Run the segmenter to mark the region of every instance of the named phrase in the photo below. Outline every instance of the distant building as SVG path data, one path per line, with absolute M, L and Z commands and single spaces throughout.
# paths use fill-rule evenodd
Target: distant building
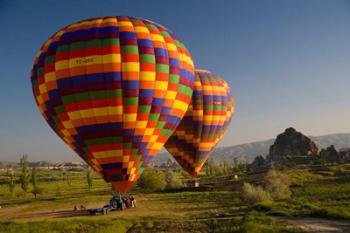
M 46 170 L 53 170 L 72 171 L 79 171 L 84 170 L 88 167 L 87 166 L 85 163 L 81 162 L 77 162 L 59 163 L 55 163 L 41 162 L 37 162 L 35 163 L 31 163 L 30 165 L 31 167 L 35 167 L 39 169 Z

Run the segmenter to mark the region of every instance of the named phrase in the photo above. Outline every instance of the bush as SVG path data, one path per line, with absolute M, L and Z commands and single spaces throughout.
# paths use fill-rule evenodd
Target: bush
M 274 202 L 270 201 L 266 201 L 264 202 L 260 202 L 252 206 L 253 209 L 258 211 L 267 212 L 272 210 L 274 206 Z
M 168 170 L 167 171 L 165 175 L 166 188 L 169 189 L 175 189 L 184 187 L 184 185 L 178 174 L 178 173 Z
M 334 169 L 334 175 L 339 176 L 349 175 L 350 173 L 348 170 L 343 167 L 338 167 Z
M 208 160 L 206 166 L 206 175 L 210 177 L 213 176 L 221 176 L 228 175 L 228 165 L 226 163 L 222 164 L 217 164 L 212 161 L 213 160 Z
M 165 177 L 164 173 L 160 171 L 154 170 L 146 170 L 142 175 L 140 179 L 139 180 L 138 185 L 146 191 L 148 192 L 159 191 L 164 190 L 165 186 L 166 186 Z
M 269 170 L 265 177 L 264 178 L 264 184 L 265 190 L 269 192 L 274 200 L 278 200 L 285 199 L 291 196 L 291 192 L 289 188 L 290 182 L 290 181 L 288 176 L 282 173 L 275 170 Z
M 323 218 L 330 219 L 349 219 L 350 217 L 350 212 L 344 208 L 342 208 L 322 207 L 314 206 L 312 207 L 307 215 L 311 217 Z
M 271 195 L 260 186 L 255 186 L 249 183 L 244 183 L 242 190 L 241 196 L 245 203 L 249 204 L 247 205 L 252 205 L 258 202 L 268 201 L 271 200 Z

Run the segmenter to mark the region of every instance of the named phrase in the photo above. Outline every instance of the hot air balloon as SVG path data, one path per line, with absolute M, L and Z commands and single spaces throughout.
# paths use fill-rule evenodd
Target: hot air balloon
M 31 76 L 32 86 L 36 102 L 41 113 L 56 134 L 96 171 L 100 173 L 106 181 L 111 183 L 120 192 L 126 192 L 138 179 L 144 168 L 163 146 L 183 117 L 191 100 L 194 77 L 194 70 L 191 55 L 182 42 L 170 31 L 158 24 L 141 18 L 115 16 L 117 17 L 104 17 L 85 20 L 69 25 L 56 33 L 45 42 L 36 56 Z
M 216 144 L 221 140 L 230 123 L 234 110 L 234 102 L 232 94 L 228 85 L 224 80 L 217 75 L 205 70 L 195 70 L 195 81 L 193 91 L 192 101 L 184 117 L 174 133 L 165 144 L 165 147 L 168 151 L 176 160 L 191 176 L 196 177 Z

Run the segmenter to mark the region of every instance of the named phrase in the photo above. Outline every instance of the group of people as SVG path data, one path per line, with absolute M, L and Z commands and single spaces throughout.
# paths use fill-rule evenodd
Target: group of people
M 113 196 L 110 201 L 110 206 L 114 208 L 119 210 L 123 210 L 126 208 L 136 208 L 136 200 L 132 195 L 124 196 L 123 197 L 120 193 L 118 194 Z

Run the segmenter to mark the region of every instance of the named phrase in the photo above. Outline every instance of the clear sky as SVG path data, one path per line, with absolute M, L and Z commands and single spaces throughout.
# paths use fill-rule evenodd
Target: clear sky
M 58 138 L 44 121 L 36 107 L 31 89 L 30 72 L 34 56 L 41 45 L 51 34 L 70 23 L 83 19 L 100 16 L 121 15 L 140 16 L 157 22 L 169 28 L 182 39 L 191 52 L 197 68 L 204 68 L 219 74 L 228 81 L 235 95 L 237 107 L 231 126 L 220 146 L 232 145 L 271 138 L 275 136 L 287 127 L 292 126 L 309 135 L 319 135 L 344 132 L 350 132 L 350 1 L 326 0 L 289 0 L 241 1 L 217 0 L 213 1 L 197 0 L 122 1 L 118 0 L 103 1 L 89 0 L 80 1 L 74 0 L 22 0 L 0 0 L 0 55 L 0 160 L 18 160 L 21 154 L 28 153 L 31 160 L 48 160 L 53 161 L 78 160 L 77 156 Z

